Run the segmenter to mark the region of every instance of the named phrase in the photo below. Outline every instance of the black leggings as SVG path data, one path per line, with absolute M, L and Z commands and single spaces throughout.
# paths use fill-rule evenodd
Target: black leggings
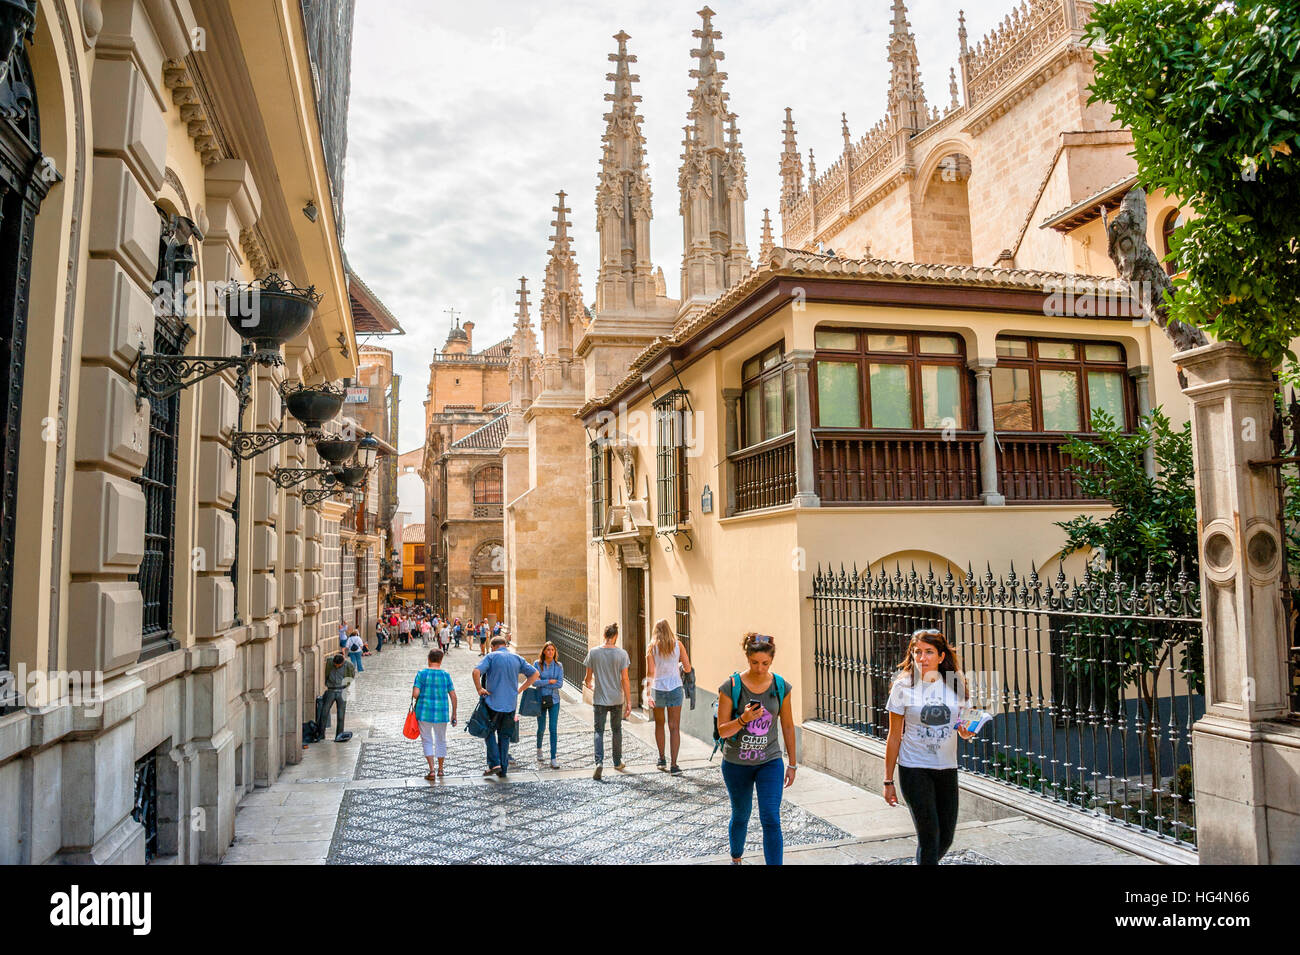
M 958 788 L 957 769 L 936 769 L 914 768 L 898 765 L 897 771 L 900 788 L 913 818 L 918 838 L 916 865 L 936 865 L 952 844 L 958 813 Z

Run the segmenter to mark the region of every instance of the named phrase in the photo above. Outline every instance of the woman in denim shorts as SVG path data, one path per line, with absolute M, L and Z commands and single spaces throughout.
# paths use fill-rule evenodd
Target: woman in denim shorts
M 666 619 L 660 619 L 654 626 L 652 643 L 646 659 L 647 682 L 651 689 L 656 741 L 659 754 L 656 768 L 678 774 L 682 771 L 677 764 L 681 738 L 680 722 L 684 693 L 682 674 L 692 671 L 686 649 L 677 638 Z M 671 768 L 665 757 L 665 718 L 667 722 L 671 745 Z

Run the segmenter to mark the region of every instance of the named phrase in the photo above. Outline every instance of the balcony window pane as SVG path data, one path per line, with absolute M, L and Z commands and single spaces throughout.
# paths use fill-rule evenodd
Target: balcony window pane
M 1089 361 L 1098 361 L 1117 362 L 1122 360 L 1122 353 L 1119 345 L 1103 344 L 1085 344 L 1085 358 Z
M 1032 431 L 1033 425 L 1031 382 L 1029 369 L 1002 367 L 992 369 L 991 381 L 994 424 L 995 430 L 1018 431 Z
M 1063 371 L 1039 369 L 1042 401 L 1043 429 L 1047 431 L 1078 431 L 1080 427 L 1080 407 L 1078 374 L 1073 371 Z
M 999 338 L 996 343 L 996 356 L 1002 357 L 1025 358 L 1029 357 L 1028 342 L 1023 340 L 1007 339 Z
M 1038 357 L 1042 360 L 1077 360 L 1077 349 L 1075 344 L 1058 342 L 1038 342 Z
M 1101 372 L 1089 371 L 1087 375 L 1089 404 L 1092 412 L 1103 411 L 1109 415 L 1112 421 L 1122 427 L 1126 424 L 1124 412 L 1123 387 L 1123 375 L 1119 372 Z
M 859 392 L 859 371 L 856 362 L 837 362 L 817 361 L 818 423 L 820 427 L 861 427 Z
M 742 380 L 748 380 L 756 376 L 760 371 L 760 359 L 756 357 L 744 363 L 742 374 Z
M 795 377 L 793 371 L 788 370 L 783 373 L 784 391 L 784 414 L 783 433 L 794 430 L 795 426 Z
M 782 382 L 780 378 L 774 376 L 765 379 L 762 383 L 764 414 L 764 439 L 772 438 L 785 432 L 782 426 Z
M 921 365 L 921 379 L 924 428 L 960 427 L 962 423 L 960 388 L 961 376 L 960 369 L 951 365 Z
M 869 334 L 868 339 L 868 351 L 875 352 L 892 352 L 907 353 L 909 349 L 908 339 L 905 335 L 883 334 Z
M 849 331 L 824 330 L 820 329 L 815 332 L 815 343 L 817 348 L 840 350 L 855 350 L 857 346 L 857 334 Z
M 869 369 L 872 412 L 872 428 L 896 428 L 909 429 L 913 427 L 909 366 L 901 364 L 870 364 Z
M 931 354 L 954 355 L 959 353 L 958 343 L 956 338 L 949 336 L 919 336 L 919 351 L 923 354 Z
M 782 361 L 782 354 L 779 347 L 771 350 L 762 356 L 762 368 L 766 370 L 776 366 Z
M 759 443 L 762 439 L 761 404 L 761 395 L 759 387 L 756 385 L 744 390 L 744 421 L 745 429 L 744 443 L 746 447 Z

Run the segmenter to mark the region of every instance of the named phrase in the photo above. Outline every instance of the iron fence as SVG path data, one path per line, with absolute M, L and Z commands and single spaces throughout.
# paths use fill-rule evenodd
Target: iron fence
M 583 664 L 589 649 L 587 629 L 584 623 L 554 613 L 547 609 L 545 617 L 546 625 L 546 639 L 557 646 L 558 658 L 563 667 L 565 680 L 576 688 L 581 690 L 585 675 Z
M 1120 580 L 1112 569 L 1088 569 L 1082 581 L 1067 582 L 1063 570 L 1046 582 L 1036 574 L 976 577 L 969 569 L 964 578 L 906 573 L 896 566 L 893 575 L 819 568 L 813 580 L 815 695 L 817 719 L 878 739 L 887 739 L 889 723 L 886 702 L 896 669 L 916 628 L 941 629 L 954 649 L 967 678 L 972 706 L 992 713 L 994 721 L 973 740 L 959 742 L 959 769 L 995 779 L 1108 821 L 1191 847 L 1196 843 L 1191 727 L 1204 711 L 1199 590 L 1183 572 L 1163 579 Z

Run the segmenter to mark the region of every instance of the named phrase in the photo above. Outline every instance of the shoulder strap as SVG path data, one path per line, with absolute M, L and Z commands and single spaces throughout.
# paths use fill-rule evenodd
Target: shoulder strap
M 782 677 L 778 674 L 774 674 L 774 682 L 778 703 L 778 709 L 782 707 L 786 692 L 786 684 Z
M 742 685 L 738 671 L 732 673 L 731 695 L 733 703 L 733 719 L 739 713 L 742 690 Z

